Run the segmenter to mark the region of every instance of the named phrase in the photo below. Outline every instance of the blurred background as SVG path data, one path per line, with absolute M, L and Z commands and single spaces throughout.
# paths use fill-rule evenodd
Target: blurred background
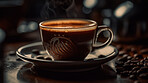
M 0 62 L 0 68 L 2 68 L 2 64 L 1 66 L 2 61 L 3 49 L 6 42 L 14 42 L 19 41 L 17 42 L 26 41 L 36 41 L 40 40 L 38 23 L 44 20 L 48 20 L 58 18 L 83 18 L 90 19 L 94 20 L 98 22 L 98 25 L 104 25 L 104 24 L 108 26 L 113 30 L 114 34 L 114 42 L 131 43 L 135 43 L 139 44 L 140 43 L 147 44 L 148 38 L 148 8 L 148 0 L 0 0 Z M 30 33 L 35 33 L 33 32 L 37 32 L 37 33 L 33 35 Z M 29 37 L 27 36 L 25 35 L 29 35 Z M 0 75 L 2 75 L 1 72 Z
M 108 26 L 113 30 L 115 37 L 114 36 L 114 41 L 127 42 L 135 41 L 141 39 L 147 39 L 148 33 L 148 14 L 147 10 L 148 6 L 147 7 L 148 1 L 146 0 L 0 0 L 0 12 L 1 10 L 0 17 L 0 42 L 4 40 L 8 40 L 12 39 L 12 37 L 22 36 L 22 34 L 32 32 L 39 29 L 38 24 L 40 21 L 53 19 L 58 18 L 85 18 L 94 20 L 98 22 L 98 25 L 104 25 L 104 24 Z

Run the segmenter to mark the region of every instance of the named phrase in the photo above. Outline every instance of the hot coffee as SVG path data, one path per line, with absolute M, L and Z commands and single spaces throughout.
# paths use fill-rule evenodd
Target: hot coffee
M 59 19 L 61 20 L 57 20 L 45 21 L 40 23 L 41 36 L 43 44 L 44 47 L 48 54 L 52 56 L 53 60 L 84 60 L 84 59 L 90 52 L 93 46 L 94 41 L 96 33 L 97 23 L 95 21 L 89 20 L 71 19 Z
M 83 60 L 91 50 L 92 48 L 93 37 L 94 37 L 97 25 L 95 23 L 92 27 L 91 25 L 92 28 L 88 27 L 92 22 L 87 21 L 83 20 L 58 20 L 54 21 L 42 23 L 43 26 L 46 26 L 46 28 L 41 27 L 41 31 L 42 35 L 43 44 L 45 48 L 49 53 L 49 54 L 53 56 L 54 59 L 59 60 Z M 83 29 L 84 28 L 86 29 Z

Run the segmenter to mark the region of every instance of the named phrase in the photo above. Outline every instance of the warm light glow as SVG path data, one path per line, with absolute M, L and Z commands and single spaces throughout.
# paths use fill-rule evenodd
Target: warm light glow
M 118 17 L 124 16 L 122 15 L 126 12 L 127 8 L 128 7 L 124 6 L 119 8 L 118 9 L 115 13 L 115 16 Z
M 119 5 L 117 9 L 115 10 L 114 14 L 117 18 L 121 18 L 122 17 L 127 13 L 133 8 L 133 3 L 129 1 L 127 1 Z
M 84 2 L 83 3 L 85 7 L 89 8 L 93 8 L 96 4 L 98 0 L 84 0 Z

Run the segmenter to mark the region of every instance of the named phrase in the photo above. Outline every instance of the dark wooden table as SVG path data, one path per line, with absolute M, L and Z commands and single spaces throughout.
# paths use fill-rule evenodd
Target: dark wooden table
M 39 71 L 39 73 L 34 70 L 33 71 L 32 65 L 33 64 L 24 62 L 17 58 L 17 56 L 13 55 L 9 55 L 10 51 L 15 51 L 20 47 L 27 44 L 38 41 L 40 41 L 40 38 L 39 31 L 34 31 L 36 32 L 29 33 L 19 37 L 13 38 L 7 39 L 5 44 L 4 51 L 4 67 L 3 74 L 4 72 L 3 78 L 3 82 L 6 83 L 133 83 L 137 82 L 137 81 L 129 79 L 128 77 L 123 77 L 116 73 L 114 61 L 115 59 L 101 66 L 103 67 L 100 70 L 99 68 L 91 71 L 86 72 L 72 73 L 61 73 L 53 72 Z M 142 83 L 148 83 L 148 81 L 146 80 L 140 79 L 139 81 Z M 118 44 L 114 44 L 113 42 L 113 45 L 117 45 Z

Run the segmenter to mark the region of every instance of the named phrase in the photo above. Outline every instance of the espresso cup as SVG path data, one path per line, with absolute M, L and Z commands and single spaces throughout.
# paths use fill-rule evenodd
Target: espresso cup
M 96 22 L 92 20 L 82 19 L 55 19 L 57 20 L 52 20 L 44 21 L 39 24 L 40 28 L 40 32 L 43 45 L 44 48 L 47 52 L 50 57 L 51 55 L 52 60 L 56 60 L 73 61 L 79 61 L 84 60 L 87 55 L 95 48 L 99 48 L 104 47 L 108 45 L 112 42 L 113 37 L 113 33 L 111 29 L 106 26 L 98 26 Z M 95 44 L 97 43 L 98 35 L 104 31 L 109 31 L 109 33 L 110 33 L 107 41 L 101 44 Z

